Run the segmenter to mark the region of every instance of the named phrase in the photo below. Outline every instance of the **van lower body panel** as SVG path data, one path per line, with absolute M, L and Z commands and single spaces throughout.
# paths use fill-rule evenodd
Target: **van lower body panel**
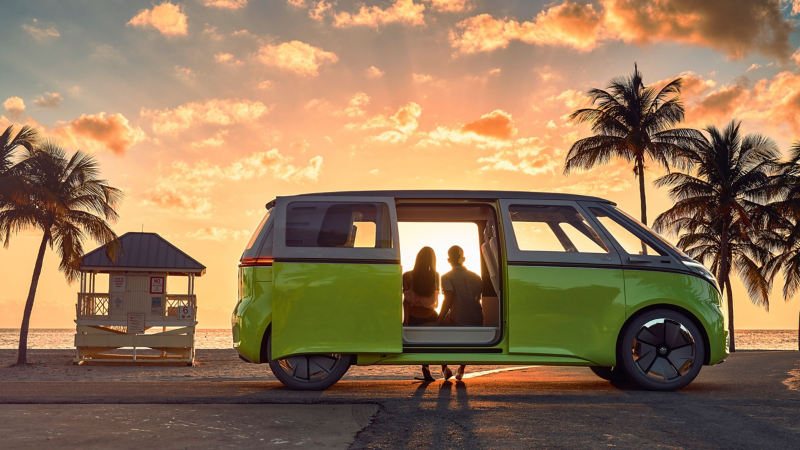
M 272 355 L 276 359 L 295 354 L 334 353 L 400 353 L 402 349 L 402 314 L 401 269 L 399 264 L 276 262 L 273 266 L 274 275 L 273 290 Z

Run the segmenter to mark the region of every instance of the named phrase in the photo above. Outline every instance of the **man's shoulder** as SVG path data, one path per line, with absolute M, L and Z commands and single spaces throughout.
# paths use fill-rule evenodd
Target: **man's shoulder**
M 465 278 L 482 279 L 479 275 L 465 268 L 460 269 L 454 269 L 442 275 L 442 279 L 449 278 Z

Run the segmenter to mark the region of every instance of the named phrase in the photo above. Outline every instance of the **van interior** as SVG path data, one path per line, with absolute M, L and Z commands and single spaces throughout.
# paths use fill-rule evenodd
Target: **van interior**
M 413 229 L 417 235 L 413 236 L 414 240 L 436 248 L 436 255 L 440 276 L 451 269 L 447 261 L 447 248 L 457 243 L 438 232 L 426 236 L 424 224 L 429 224 L 431 230 L 447 229 L 447 225 L 453 225 L 451 229 L 474 234 L 473 244 L 457 244 L 463 247 L 468 260 L 464 266 L 480 275 L 483 282 L 482 300 L 483 326 L 444 326 L 428 325 L 403 327 L 403 337 L 404 347 L 447 346 L 485 346 L 497 343 L 502 335 L 501 325 L 502 309 L 502 279 L 500 267 L 500 243 L 498 239 L 496 213 L 494 207 L 488 204 L 448 204 L 398 203 L 396 207 L 398 224 L 400 230 L 401 258 L 405 261 L 410 261 L 410 266 L 403 265 L 403 272 L 412 270 L 415 254 L 403 254 L 403 243 L 409 241 L 411 237 L 403 232 Z M 474 261 L 470 264 L 469 258 L 470 254 L 479 254 L 479 272 Z M 414 223 L 413 227 L 406 225 Z

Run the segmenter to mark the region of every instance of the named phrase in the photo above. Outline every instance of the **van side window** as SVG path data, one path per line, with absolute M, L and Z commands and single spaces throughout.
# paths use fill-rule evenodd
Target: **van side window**
M 626 228 L 615 218 L 611 217 L 606 211 L 600 208 L 590 207 L 589 210 L 609 233 L 629 255 L 654 255 L 665 256 L 662 252 L 657 251 Z
M 391 223 L 388 206 L 383 203 L 294 202 L 287 205 L 286 222 L 286 247 L 365 248 L 392 248 Z
M 576 209 L 570 206 L 510 205 L 509 212 L 515 236 L 520 250 L 529 251 L 593 253 L 609 253 L 608 249 L 596 232 Z

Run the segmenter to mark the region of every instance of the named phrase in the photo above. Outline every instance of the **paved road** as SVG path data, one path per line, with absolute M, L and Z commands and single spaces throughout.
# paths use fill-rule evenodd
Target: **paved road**
M 474 378 L 464 383 L 437 382 L 425 385 L 412 381 L 345 381 L 324 392 L 298 392 L 287 390 L 276 382 L 210 382 L 204 381 L 155 383 L 141 382 L 0 382 L 0 403 L 13 404 L 27 403 L 260 404 L 376 404 L 380 408 L 371 424 L 358 434 L 350 448 L 482 448 L 537 447 L 548 448 L 651 447 L 700 449 L 707 448 L 797 448 L 800 436 L 800 355 L 796 352 L 742 352 L 734 355 L 724 364 L 705 368 L 692 385 L 677 393 L 648 392 L 626 385 L 613 385 L 596 378 L 587 368 L 541 367 Z

